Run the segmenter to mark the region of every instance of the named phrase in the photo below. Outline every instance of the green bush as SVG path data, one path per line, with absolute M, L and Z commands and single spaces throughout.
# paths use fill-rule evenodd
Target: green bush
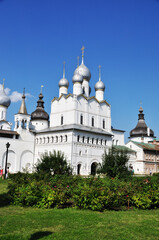
M 82 209 L 90 209 L 96 211 L 102 211 L 106 209 L 114 209 L 116 210 L 128 207 L 128 202 L 131 207 L 134 207 L 143 209 L 158 208 L 159 206 L 159 178 L 155 176 L 149 177 L 135 177 L 131 179 L 123 180 L 116 178 L 109 178 L 107 177 L 99 178 L 92 177 L 84 178 L 77 176 L 57 175 L 53 176 L 47 175 L 42 180 L 38 178 L 37 174 L 24 174 L 18 173 L 11 176 L 9 186 L 9 195 L 12 200 L 13 204 L 24 206 L 34 206 L 44 208 L 51 208 L 56 207 L 60 208 L 73 206 Z

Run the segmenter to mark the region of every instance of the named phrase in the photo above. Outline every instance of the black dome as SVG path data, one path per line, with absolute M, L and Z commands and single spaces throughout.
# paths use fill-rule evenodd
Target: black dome
M 47 121 L 49 120 L 49 116 L 47 112 L 45 112 L 44 107 L 44 101 L 42 100 L 43 98 L 43 96 L 41 92 L 39 95 L 39 100 L 37 102 L 37 107 L 35 111 L 31 113 L 31 120 L 47 120 Z
M 139 112 L 141 112 L 137 115 L 139 116 L 137 125 L 136 126 L 133 130 L 130 131 L 130 137 L 144 137 L 148 136 L 148 127 L 147 126 L 144 119 L 144 116 L 142 107 L 140 107 Z M 154 133 L 153 130 L 150 129 L 150 134 L 149 136 L 154 137 Z

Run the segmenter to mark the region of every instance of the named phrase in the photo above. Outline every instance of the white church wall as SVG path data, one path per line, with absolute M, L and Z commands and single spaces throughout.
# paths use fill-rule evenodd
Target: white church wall
M 3 170 L 5 169 L 6 157 L 6 143 L 9 142 L 10 144 L 9 150 L 8 153 L 8 164 L 10 164 L 9 172 L 13 173 L 17 172 L 21 170 L 20 166 L 21 162 L 21 156 L 23 152 L 27 151 L 27 150 L 32 152 L 32 156 L 30 158 L 29 156 L 28 163 L 32 162 L 31 163 L 33 164 L 34 163 L 33 159 L 34 145 L 34 141 L 26 141 L 18 139 L 5 138 L 1 138 L 0 140 L 1 144 L 0 159 L 0 165 L 3 169 Z

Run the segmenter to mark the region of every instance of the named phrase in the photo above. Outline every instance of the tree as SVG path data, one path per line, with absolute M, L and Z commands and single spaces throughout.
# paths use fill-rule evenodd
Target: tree
M 36 165 L 35 168 L 36 172 L 38 173 L 47 174 L 45 173 L 52 175 L 64 175 L 62 174 L 70 175 L 72 174 L 72 170 L 70 166 L 67 163 L 66 159 L 64 155 L 65 154 L 60 151 L 54 151 L 53 153 L 45 154 L 44 154 Z
M 130 176 L 130 171 L 129 173 L 128 168 L 126 165 L 129 159 L 128 152 L 125 150 L 121 150 L 117 149 L 114 147 L 110 148 L 107 154 L 106 151 L 105 151 L 102 157 L 102 163 L 98 171 L 98 173 L 102 173 L 107 175 L 108 176 L 113 178 L 116 177 L 121 178 L 125 177 Z

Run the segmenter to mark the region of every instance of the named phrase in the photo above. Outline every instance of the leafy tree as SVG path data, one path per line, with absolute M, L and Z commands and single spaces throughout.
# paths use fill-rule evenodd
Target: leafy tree
M 66 159 L 64 155 L 65 154 L 60 151 L 54 151 L 53 153 L 45 154 L 43 155 L 37 164 L 36 163 L 35 170 L 36 172 L 41 174 L 58 175 L 64 175 L 62 174 L 70 175 L 72 174 L 72 170 L 70 166 L 67 163 Z
M 102 173 L 105 174 L 110 177 L 115 178 L 113 177 L 123 178 L 129 176 L 130 176 L 130 172 L 129 172 L 127 167 L 126 164 L 127 163 L 129 159 L 128 152 L 124 150 L 120 150 L 115 148 L 116 147 L 113 147 L 109 149 L 108 153 L 105 151 L 102 157 L 102 163 L 100 167 L 99 168 L 98 173 Z

